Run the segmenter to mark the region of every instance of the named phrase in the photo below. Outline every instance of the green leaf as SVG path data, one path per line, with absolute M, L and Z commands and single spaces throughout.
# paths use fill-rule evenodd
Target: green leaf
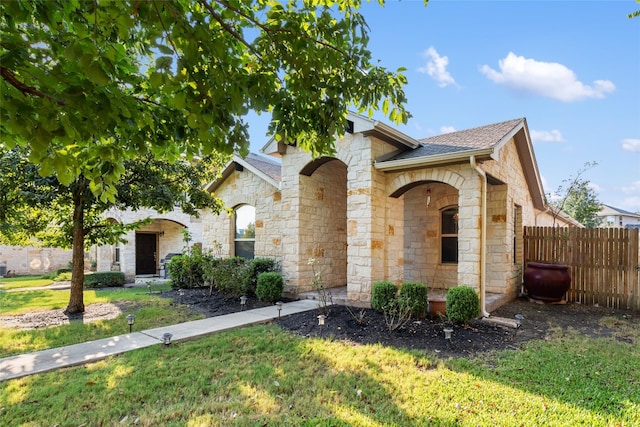
M 110 81 L 109 77 L 104 71 L 98 62 L 93 62 L 86 68 L 87 75 L 92 82 L 100 86 L 106 86 Z

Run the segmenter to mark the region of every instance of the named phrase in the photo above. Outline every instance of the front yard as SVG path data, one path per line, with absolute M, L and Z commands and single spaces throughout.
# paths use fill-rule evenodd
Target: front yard
M 640 314 L 593 307 L 568 306 L 541 306 L 518 300 L 497 312 L 508 318 L 520 313 L 523 326 L 517 331 L 502 331 L 501 347 L 477 349 L 474 340 L 483 340 L 483 331 L 471 325 L 466 346 L 461 329 L 454 333 L 455 344 L 468 351 L 452 352 L 440 336 L 438 346 L 424 336 L 416 322 L 400 331 L 372 332 L 378 321 L 370 311 L 364 325 L 357 325 L 354 318 L 339 316 L 340 308 L 334 307 L 323 330 L 318 328 L 315 311 L 283 318 L 271 325 L 253 326 L 164 347 L 141 349 L 86 366 L 70 368 L 0 383 L 0 425 L 76 425 L 307 426 L 512 426 L 555 426 L 578 425 L 601 426 L 640 426 L 640 371 L 631 367 L 640 366 Z M 39 330 L 2 330 L 2 351 L 6 354 L 35 346 L 59 345 L 60 340 L 74 340 L 98 330 L 100 334 L 124 333 L 124 318 L 96 323 L 77 323 Z M 123 305 L 130 293 L 129 307 L 139 312 L 153 310 L 139 320 L 149 325 L 161 318 L 176 315 L 185 319 L 194 316 L 193 311 L 177 300 L 163 298 L 133 289 L 117 295 L 98 290 Z M 30 303 L 37 306 L 38 294 L 28 294 Z M 388 337 L 371 343 L 371 336 Z M 209 314 L 200 306 L 198 317 Z M 15 297 L 2 293 L 5 302 Z M 236 300 L 228 302 L 239 308 Z

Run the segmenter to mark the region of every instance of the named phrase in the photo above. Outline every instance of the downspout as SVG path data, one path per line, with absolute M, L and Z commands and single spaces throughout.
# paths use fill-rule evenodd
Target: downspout
M 486 203 L 487 183 L 486 173 L 477 165 L 475 156 L 473 154 L 470 158 L 470 164 L 477 172 L 481 179 L 481 204 L 480 208 L 481 222 L 480 257 L 480 270 L 479 293 L 481 315 L 484 317 L 489 317 L 490 315 L 486 310 L 486 233 L 487 229 L 486 216 L 487 210 Z

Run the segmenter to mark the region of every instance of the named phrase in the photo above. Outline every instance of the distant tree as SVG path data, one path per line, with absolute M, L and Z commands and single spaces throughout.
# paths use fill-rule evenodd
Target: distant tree
M 255 224 L 254 222 L 250 222 L 246 227 L 243 232 L 243 238 L 255 238 Z
M 577 181 L 572 190 L 567 196 L 564 207 L 564 211 L 569 215 L 588 228 L 595 228 L 600 225 L 601 220 L 597 215 L 601 208 L 601 203 L 596 192 L 590 185 L 590 181 L 582 179 Z
M 600 220 L 597 215 L 601 208 L 601 204 L 598 199 L 596 191 L 590 186 L 590 181 L 582 177 L 586 171 L 596 166 L 597 162 L 587 162 L 575 175 L 563 181 L 561 185 L 556 192 L 557 200 L 551 203 L 555 209 L 554 219 L 560 211 L 565 213 L 588 228 L 595 228 L 600 224 Z
M 125 160 L 123 164 L 124 170 L 117 182 L 114 200 L 103 200 L 91 191 L 89 181 L 83 176 L 76 177 L 70 184 L 63 184 L 54 175 L 42 176 L 42 169 L 27 160 L 30 154 L 29 148 L 17 147 L 10 149 L 0 146 L 0 243 L 26 244 L 35 240 L 43 245 L 66 248 L 72 247 L 72 277 L 70 300 L 65 312 L 70 313 L 83 312 L 84 250 L 93 245 L 112 244 L 120 241 L 126 232 L 137 228 L 149 220 L 126 224 L 108 221 L 103 214 L 110 209 L 130 209 L 151 208 L 161 212 L 179 209 L 189 214 L 198 216 L 198 209 L 209 208 L 218 212 L 221 208 L 221 202 L 205 190 L 203 184 L 214 179 L 218 169 L 226 161 L 226 156 L 209 157 L 192 161 L 182 160 L 172 163 L 155 159 L 151 154 Z

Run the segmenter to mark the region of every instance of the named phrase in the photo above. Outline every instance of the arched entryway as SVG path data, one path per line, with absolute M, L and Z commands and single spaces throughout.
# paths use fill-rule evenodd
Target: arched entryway
M 414 182 L 398 189 L 392 196 L 403 198 L 403 216 L 403 281 L 426 283 L 431 289 L 444 289 L 457 285 L 458 263 L 458 203 L 459 193 L 457 189 L 446 183 L 426 180 Z

